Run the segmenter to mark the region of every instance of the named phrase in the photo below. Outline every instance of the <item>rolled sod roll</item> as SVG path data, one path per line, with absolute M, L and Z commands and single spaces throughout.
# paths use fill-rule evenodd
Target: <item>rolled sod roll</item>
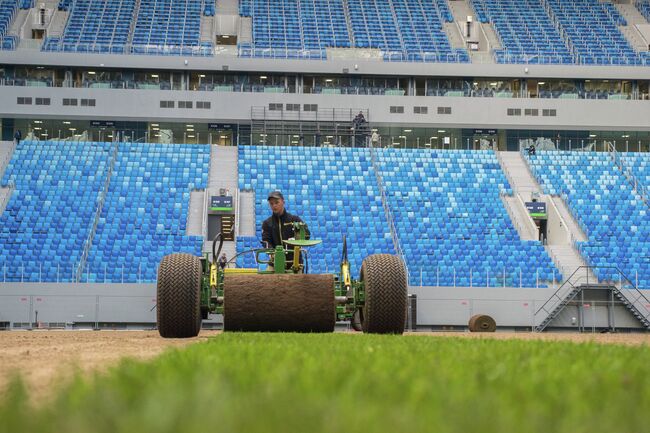
M 224 281 L 224 331 L 266 332 L 333 332 L 335 323 L 334 275 L 330 274 L 317 275 L 303 274 L 226 274 Z
M 469 323 L 469 330 L 472 332 L 496 332 L 496 323 L 494 319 L 488 315 L 484 315 L 478 314 L 471 317 Z

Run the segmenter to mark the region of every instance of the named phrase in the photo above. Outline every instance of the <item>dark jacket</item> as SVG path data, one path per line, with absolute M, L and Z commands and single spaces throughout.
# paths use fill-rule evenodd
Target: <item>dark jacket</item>
M 268 248 L 274 248 L 279 245 L 285 246 L 281 241 L 296 237 L 292 226 L 285 226 L 284 224 L 295 222 L 303 222 L 300 217 L 290 214 L 285 209 L 284 213 L 279 218 L 273 215 L 264 221 L 262 225 L 262 241 L 268 245 Z M 309 229 L 305 226 L 305 234 L 307 239 L 309 239 L 310 235 Z

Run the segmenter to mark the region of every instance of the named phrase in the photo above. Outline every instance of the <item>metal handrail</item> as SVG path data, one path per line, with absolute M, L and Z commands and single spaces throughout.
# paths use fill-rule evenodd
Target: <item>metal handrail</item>
M 393 244 L 397 254 L 402 260 L 406 269 L 407 282 L 410 278 L 409 275 L 408 265 L 402 248 L 392 212 L 390 208 L 383 184 L 383 180 L 376 159 L 374 148 L 371 141 L 368 137 L 366 140 L 367 146 L 370 150 L 371 161 L 380 193 L 382 204 L 387 220 Z
M 644 203 L 650 207 L 650 193 L 646 187 L 640 182 L 627 165 L 619 154 L 614 145 L 610 142 L 605 142 L 608 148 L 608 152 L 614 163 L 621 171 L 626 179 L 628 180 L 634 189 L 639 195 Z
M 108 191 L 114 167 L 117 159 L 119 144 L 115 143 L 113 146 L 113 150 L 106 177 L 102 190 L 99 195 L 94 217 L 93 223 L 88 236 L 84 243 L 84 248 L 77 269 L 75 277 L 75 282 L 80 282 L 84 271 L 92 244 L 99 222 Z
M 0 214 L 3 214 L 2 213 L 8 204 L 15 188 L 15 185 L 13 181 L 9 181 L 6 187 L 8 191 L 6 195 L 4 196 L 0 202 Z
M 587 271 L 586 275 L 587 279 L 586 284 L 589 284 L 589 270 L 593 273 L 593 269 L 615 269 L 619 276 L 619 291 L 623 296 L 628 297 L 621 290 L 623 287 L 623 280 L 637 295 L 631 303 L 635 308 L 639 309 L 637 303 L 640 300 L 646 301 L 643 307 L 646 312 L 643 316 L 645 320 L 650 320 L 650 309 L 645 305 L 650 305 L 650 301 L 622 271 L 617 266 L 579 266 L 565 281 L 534 314 L 536 318 L 542 311 L 549 315 L 559 306 L 566 301 L 567 297 L 577 286 L 580 281 L 572 281 L 573 277 L 580 273 L 583 269 Z M 557 300 L 548 309 L 549 302 Z M 617 287 L 613 283 L 612 287 Z

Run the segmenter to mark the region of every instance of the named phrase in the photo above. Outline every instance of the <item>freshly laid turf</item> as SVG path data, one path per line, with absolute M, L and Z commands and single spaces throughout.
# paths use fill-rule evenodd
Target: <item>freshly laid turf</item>
M 379 336 L 336 334 L 312 335 L 272 334 L 222 334 L 207 342 L 169 352 L 149 363 L 125 361 L 108 373 L 89 380 L 79 379 L 62 390 L 51 404 L 31 409 L 18 382 L 6 400 L 0 403 L 0 432 L 158 432 L 403 432 L 516 433 L 645 432 L 650 430 L 650 348 L 515 340 L 487 340 L 409 336 Z

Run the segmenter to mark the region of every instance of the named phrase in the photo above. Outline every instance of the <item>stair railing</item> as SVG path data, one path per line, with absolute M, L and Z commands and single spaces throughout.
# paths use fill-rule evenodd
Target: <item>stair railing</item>
M 390 208 L 383 184 L 383 179 L 381 175 L 375 154 L 375 150 L 371 140 L 366 138 L 367 147 L 370 149 L 371 163 L 372 164 L 381 198 L 382 204 L 389 228 L 393 245 L 397 254 L 402 260 L 406 269 L 407 281 L 410 280 L 408 266 L 399 238 L 395 223 L 393 214 Z
M 90 251 L 97 229 L 105 202 L 118 153 L 119 144 L 116 143 L 112 145 L 113 149 L 105 181 L 101 192 L 98 197 L 93 223 L 88 236 L 84 243 L 84 247 L 75 275 L 75 282 L 80 282 L 82 278 L 84 270 L 86 266 Z
M 632 186 L 635 192 L 640 196 L 644 203 L 650 207 L 650 192 L 637 178 L 632 171 L 624 161 L 615 147 L 611 142 L 605 142 L 609 155 L 613 162 Z

